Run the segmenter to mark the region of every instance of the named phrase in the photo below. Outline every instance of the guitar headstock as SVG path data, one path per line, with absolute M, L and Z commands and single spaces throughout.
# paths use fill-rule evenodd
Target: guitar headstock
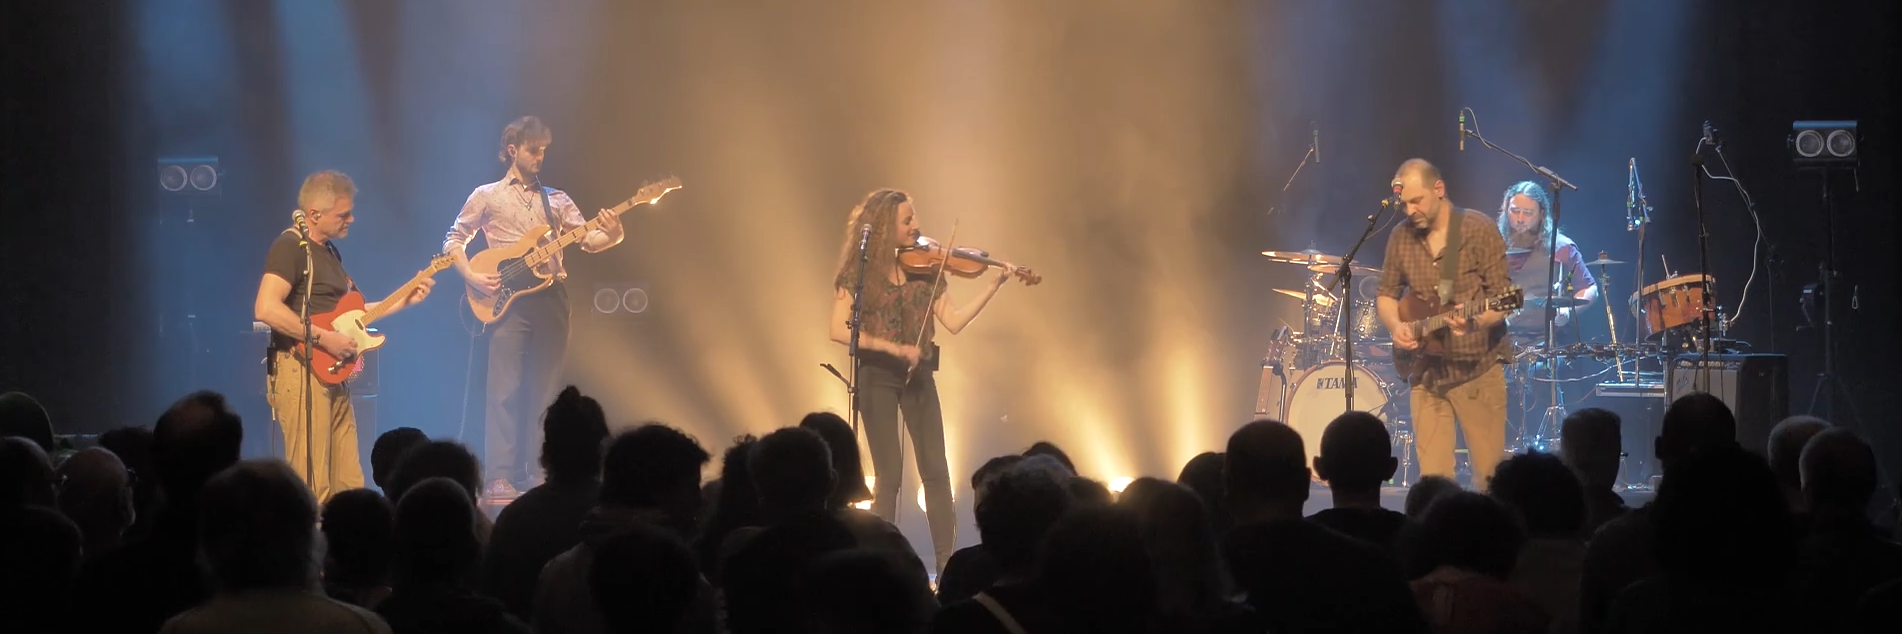
M 624 202 L 622 206 L 630 208 L 637 205 L 656 203 L 669 192 L 683 187 L 681 180 L 676 176 L 670 176 L 662 180 L 651 182 L 641 187 L 636 194 Z
M 1487 310 L 1503 312 L 1520 309 L 1523 305 L 1523 289 L 1514 285 L 1506 291 L 1489 299 L 1487 305 Z
M 448 269 L 454 266 L 455 258 L 453 253 L 436 253 L 422 272 L 422 276 L 427 277 Z

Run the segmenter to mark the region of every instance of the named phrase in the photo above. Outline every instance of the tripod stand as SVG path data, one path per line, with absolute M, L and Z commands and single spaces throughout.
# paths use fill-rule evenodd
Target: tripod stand
M 1822 168 L 1822 194 L 1824 222 L 1826 235 L 1824 260 L 1819 265 L 1819 274 L 1822 293 L 1822 329 L 1824 363 L 1812 391 L 1810 414 L 1833 422 L 1835 401 L 1839 391 L 1852 417 L 1860 424 L 1860 414 L 1847 387 L 1841 383 L 1836 371 L 1836 351 L 1834 345 L 1834 317 L 1833 306 L 1836 301 L 1835 282 L 1839 274 L 1835 267 L 1835 234 L 1833 225 L 1834 213 L 1832 196 L 1831 169 Z

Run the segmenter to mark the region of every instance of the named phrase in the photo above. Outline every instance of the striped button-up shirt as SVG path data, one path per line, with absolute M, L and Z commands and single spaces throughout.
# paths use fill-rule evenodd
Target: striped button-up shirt
M 503 248 L 518 243 L 531 228 L 550 225 L 551 217 L 543 204 L 543 199 L 535 184 L 523 182 L 511 174 L 501 180 L 477 187 L 470 195 L 447 234 L 443 248 L 445 253 L 464 249 L 477 230 L 482 231 L 490 249 Z M 549 232 L 551 236 L 580 226 L 586 222 L 575 203 L 564 191 L 548 188 L 547 203 L 559 225 Z M 592 253 L 614 246 L 619 240 L 595 229 L 580 243 L 583 250 Z M 558 252 L 540 268 L 542 272 L 561 278 L 566 276 L 562 254 Z
M 1474 302 L 1504 292 L 1510 285 L 1505 256 L 1505 244 L 1490 217 L 1476 211 L 1455 208 L 1454 213 L 1466 214 L 1461 223 L 1461 242 L 1453 287 L 1448 303 Z M 1431 301 L 1439 295 L 1440 257 L 1433 254 L 1427 243 L 1428 232 L 1419 230 L 1403 220 L 1391 233 L 1387 244 L 1379 286 L 1380 295 L 1396 299 L 1409 292 Z M 1502 323 L 1492 328 L 1469 331 L 1466 335 L 1455 336 L 1448 332 L 1438 333 L 1445 338 L 1445 363 L 1428 366 L 1423 384 L 1430 386 L 1452 386 L 1478 376 L 1505 358 L 1510 350 L 1505 336 L 1506 326 Z

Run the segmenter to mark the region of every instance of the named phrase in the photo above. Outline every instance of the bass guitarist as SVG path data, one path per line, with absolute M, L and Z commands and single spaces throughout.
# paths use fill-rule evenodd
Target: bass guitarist
M 1402 298 L 1408 294 L 1433 306 L 1464 306 L 1510 289 L 1505 257 L 1505 244 L 1489 216 L 1475 210 L 1455 208 L 1447 199 L 1445 184 L 1438 169 L 1421 158 L 1404 162 L 1395 177 L 1396 192 L 1408 218 L 1389 234 L 1377 302 L 1377 314 L 1390 333 L 1396 350 L 1414 351 L 1418 358 L 1409 374 L 1411 412 L 1422 475 L 1455 476 L 1455 419 L 1466 440 L 1474 488 L 1484 488 L 1503 455 L 1506 417 L 1506 396 L 1503 365 L 1508 350 L 1504 311 L 1487 310 L 1451 320 L 1444 329 L 1424 333 L 1401 313 Z
M 343 267 L 335 241 L 347 236 L 354 217 L 355 184 L 345 173 L 324 170 L 306 177 L 297 198 L 304 228 L 285 229 L 270 246 L 254 306 L 254 318 L 272 328 L 273 334 L 267 364 L 270 404 L 284 437 L 285 458 L 322 503 L 335 493 L 364 486 L 355 417 L 346 384 L 328 385 L 318 379 L 297 353 L 306 331 L 300 310 L 313 317 L 331 311 L 355 286 Z M 337 359 L 355 355 L 358 342 L 346 334 L 313 325 L 313 344 Z M 407 296 L 371 303 L 364 308 L 388 314 L 424 300 L 434 281 L 424 277 Z
M 528 450 L 540 437 L 530 422 L 553 398 L 568 341 L 570 312 L 564 281 L 567 273 L 559 250 L 537 272 L 556 280 L 548 288 L 515 299 L 505 315 L 491 325 L 485 422 L 485 495 L 492 499 L 512 499 L 520 490 L 541 483 L 537 453 Z M 456 257 L 455 267 L 469 284 L 484 293 L 496 293 L 501 281 L 498 275 L 477 273 L 470 268 L 465 247 L 478 230 L 484 234 L 489 249 L 509 248 L 535 227 L 546 226 L 560 232 L 586 224 L 574 201 L 563 191 L 542 186 L 538 176 L 553 134 L 537 117 L 525 116 L 507 125 L 502 134 L 498 159 L 509 167 L 500 180 L 475 188 L 448 231 L 443 249 Z M 626 237 L 617 216 L 602 213 L 596 230 L 590 231 L 581 242 L 582 251 L 596 253 L 617 245 Z

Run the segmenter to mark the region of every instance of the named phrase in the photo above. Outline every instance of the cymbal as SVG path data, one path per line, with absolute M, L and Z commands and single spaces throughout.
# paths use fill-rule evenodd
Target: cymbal
M 1343 259 L 1339 256 L 1329 255 L 1311 249 L 1300 251 L 1264 251 L 1260 253 L 1272 261 L 1280 263 L 1307 265 L 1330 263 L 1337 264 Z
M 1551 304 L 1556 307 L 1577 307 L 1586 305 L 1591 302 L 1583 299 L 1572 297 L 1561 297 L 1551 297 Z M 1547 298 L 1540 296 L 1536 297 L 1528 297 L 1524 298 L 1524 302 L 1528 305 L 1535 306 L 1545 306 Z
M 1307 299 L 1307 294 L 1301 291 L 1278 288 L 1273 288 L 1272 291 L 1279 293 L 1298 299 L 1305 300 Z
M 1340 269 L 1340 263 L 1329 263 L 1313 264 L 1306 267 L 1311 271 L 1322 274 L 1337 274 Z M 1364 266 L 1356 264 L 1352 266 L 1353 273 L 1357 275 L 1377 275 L 1381 270 L 1377 268 Z
M 1626 264 L 1627 262 L 1603 258 L 1592 261 L 1583 264 L 1587 266 L 1597 266 L 1615 264 Z

